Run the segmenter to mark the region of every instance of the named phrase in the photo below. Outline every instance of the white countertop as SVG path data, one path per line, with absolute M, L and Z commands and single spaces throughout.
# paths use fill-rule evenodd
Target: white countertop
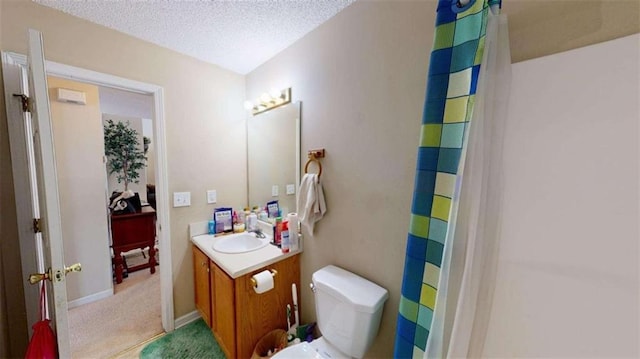
M 302 250 L 298 250 L 287 253 L 282 253 L 281 249 L 271 244 L 257 250 L 243 253 L 228 254 L 215 251 L 213 247 L 216 241 L 225 237 L 206 234 L 191 236 L 191 241 L 232 278 L 237 278 L 255 270 L 282 260 L 302 252 Z

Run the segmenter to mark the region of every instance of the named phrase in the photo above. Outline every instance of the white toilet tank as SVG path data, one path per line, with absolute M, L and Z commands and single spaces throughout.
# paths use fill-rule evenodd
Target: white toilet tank
M 388 291 L 374 283 L 341 268 L 330 265 L 315 272 L 312 276 L 314 286 L 316 311 L 318 326 L 323 337 L 327 341 L 345 354 L 357 358 L 362 358 L 372 343 L 377 334 L 383 310 L 383 305 L 388 297 Z

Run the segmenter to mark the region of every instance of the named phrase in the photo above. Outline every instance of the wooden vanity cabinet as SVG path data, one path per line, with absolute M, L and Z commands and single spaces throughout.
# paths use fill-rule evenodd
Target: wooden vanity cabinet
M 258 269 L 235 279 L 232 278 L 211 260 L 208 261 L 209 267 L 209 288 L 211 328 L 216 339 L 227 358 L 250 358 L 257 343 L 263 336 L 275 329 L 287 329 L 286 306 L 290 304 L 293 312 L 292 284 L 296 283 L 298 290 L 298 298 L 300 298 L 300 266 L 299 253 L 280 261 Z M 279 273 L 274 278 L 274 289 L 261 294 L 255 293 L 250 277 L 264 270 L 275 270 Z M 196 292 L 205 288 L 195 283 Z M 196 301 L 206 296 L 196 294 Z M 292 311 L 291 316 L 292 325 L 295 319 Z M 200 250 L 194 246 L 194 252 Z
M 196 309 L 199 311 L 202 317 L 209 327 L 211 327 L 211 311 L 210 288 L 210 275 L 209 258 L 197 247 L 193 245 L 192 250 L 193 254 L 194 272 L 195 300 Z
M 259 269 L 236 279 L 235 288 L 236 298 L 235 302 L 236 322 L 237 358 L 250 358 L 257 343 L 263 336 L 275 329 L 287 329 L 286 310 L 287 303 L 291 305 L 291 325 L 295 321 L 293 310 L 292 286 L 293 282 L 297 285 L 298 298 L 300 298 L 300 254 L 291 257 Z M 274 289 L 261 294 L 255 293 L 250 277 L 266 269 L 275 269 L 278 273 L 274 278 Z M 298 304 L 300 311 L 300 300 Z
M 236 323 L 235 298 L 235 281 L 212 261 L 210 261 L 210 270 L 212 277 L 211 294 L 213 319 L 211 328 L 220 346 L 227 358 L 236 358 Z

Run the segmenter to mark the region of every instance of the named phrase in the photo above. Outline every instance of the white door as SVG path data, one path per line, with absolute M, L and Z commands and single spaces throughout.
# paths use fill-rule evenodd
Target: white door
M 3 70 L 11 76 L 20 76 L 21 89 L 9 89 L 5 80 L 8 118 L 14 118 L 15 105 L 19 98 L 13 95 L 28 95 L 28 112 L 24 112 L 22 124 L 10 123 L 9 127 L 20 236 L 23 267 L 24 274 L 39 273 L 50 273 L 50 281 L 46 281 L 48 296 L 48 313 L 57 335 L 59 357 L 64 358 L 70 357 L 65 276 L 70 269 L 65 267 L 63 258 L 62 233 L 54 149 L 42 39 L 41 32 L 29 29 L 28 80 L 28 87 L 24 80 L 24 72 L 7 64 L 3 55 Z M 30 326 L 34 321 L 33 316 L 38 310 L 38 298 L 28 286 L 25 291 L 25 298 Z M 31 215 L 33 223 L 29 229 L 25 218 L 25 214 Z M 24 254 L 23 248 L 31 249 L 31 258 Z M 24 236 L 25 231 L 31 231 L 31 235 Z M 39 229 L 34 229 L 39 218 Z
M 64 282 L 67 269 L 63 260 L 62 233 L 56 167 L 49 103 L 42 36 L 40 32 L 30 29 L 29 34 L 28 70 L 31 110 L 37 192 L 41 219 L 42 240 L 40 244 L 44 246 L 43 254 L 44 268 L 51 268 L 52 274 L 49 299 L 50 316 L 55 326 L 58 340 L 59 357 L 64 358 L 70 357 L 70 350 L 68 328 L 66 286 Z

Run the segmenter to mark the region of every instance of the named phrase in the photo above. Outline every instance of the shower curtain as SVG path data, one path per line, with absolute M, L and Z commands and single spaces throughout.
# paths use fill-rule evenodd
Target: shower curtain
M 486 62 L 493 61 L 492 69 L 510 63 L 507 40 L 506 53 L 494 51 L 498 31 L 490 7 L 498 14 L 500 0 L 475 0 L 460 8 L 457 0 L 440 0 L 438 4 L 435 36 L 428 77 L 416 176 L 396 334 L 394 354 L 395 358 L 424 357 L 437 358 L 470 356 L 482 348 L 490 303 L 492 266 L 495 262 L 495 240 L 498 227 L 497 216 L 500 200 L 496 194 L 499 182 L 502 124 L 496 123 L 490 118 L 476 126 L 475 122 L 481 112 L 490 117 L 497 114 L 505 116 L 505 106 L 495 104 L 484 94 L 491 92 L 501 96 L 499 104 L 506 104 L 506 87 L 485 79 L 494 77 L 483 68 Z M 475 310 L 479 297 L 487 311 Z M 485 246 L 483 236 L 490 239 L 491 246 Z M 499 76 L 508 81 L 508 76 Z

